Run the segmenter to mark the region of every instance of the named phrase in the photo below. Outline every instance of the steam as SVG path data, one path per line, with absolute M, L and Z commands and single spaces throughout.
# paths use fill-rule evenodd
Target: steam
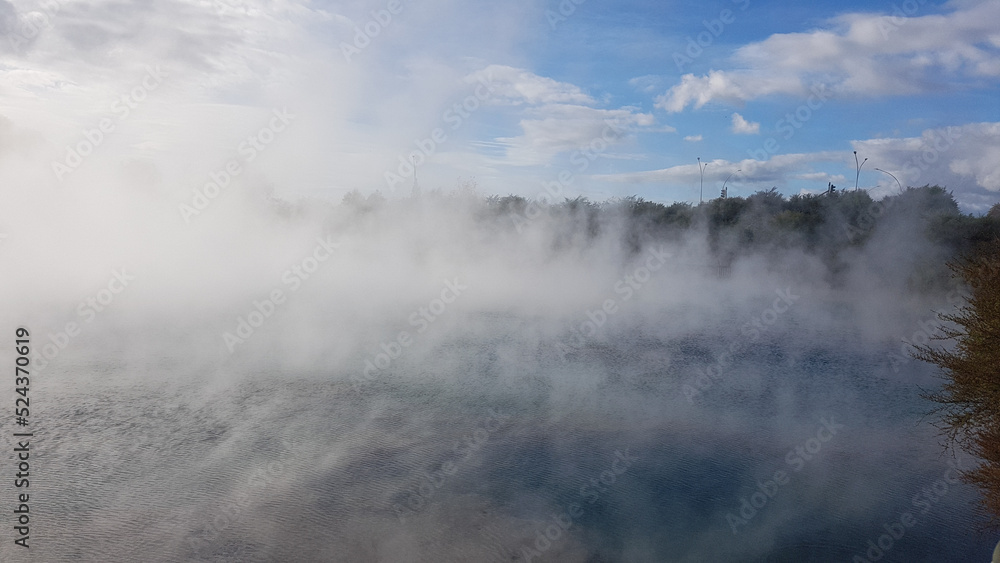
M 671 449 L 692 440 L 749 445 L 759 453 L 733 462 L 734 479 L 719 486 L 718 519 L 706 523 L 685 503 L 673 507 L 701 527 L 668 540 L 719 556 L 773 551 L 777 544 L 761 540 L 785 526 L 795 509 L 777 497 L 732 538 L 724 517 L 757 480 L 783 466 L 787 450 L 815 435 L 819 418 L 834 416 L 846 429 L 777 494 L 826 503 L 846 520 L 860 520 L 885 505 L 859 500 L 830 501 L 815 485 L 844 474 L 843 459 L 861 459 L 872 468 L 907 450 L 894 436 L 913 432 L 909 402 L 884 406 L 865 393 L 867 377 L 915 401 L 915 384 L 934 385 L 931 371 L 913 363 L 894 370 L 889 354 L 957 290 L 941 282 L 915 290 L 915 276 L 953 251 L 925 238 L 927 219 L 890 206 L 865 226 L 834 216 L 816 249 L 796 239 L 741 251 L 739 241 L 695 218 L 690 227 L 664 231 L 632 214 L 631 202 L 535 204 L 536 213 L 513 200 L 488 199 L 467 189 L 408 198 L 355 197 L 344 204 L 315 201 L 288 202 L 248 189 L 249 176 L 240 176 L 190 222 L 178 211 L 178 191 L 136 190 L 119 179 L 75 191 L 23 190 L 14 195 L 31 213 L 7 217 L 1 252 L 19 271 L 2 278 L 3 307 L 17 323 L 33 331 L 41 391 L 52 403 L 122 393 L 102 415 L 115 422 L 126 416 L 122 401 L 169 403 L 126 459 L 140 469 L 129 491 L 182 470 L 202 476 L 191 492 L 215 501 L 160 502 L 169 515 L 144 533 L 176 558 L 259 536 L 257 550 L 287 549 L 295 537 L 307 558 L 332 544 L 354 556 L 396 561 L 460 552 L 507 558 L 533 546 L 540 526 L 535 514 L 563 514 L 579 529 L 600 530 L 597 508 L 578 498 L 579 483 L 608 471 L 618 451 L 638 459 L 595 502 L 655 511 L 637 492 L 654 485 L 649 468 L 671 462 Z M 346 522 L 319 544 L 293 532 L 283 540 L 267 531 L 296 520 L 293 504 L 309 511 L 306 528 L 334 517 Z M 598 548 L 568 527 L 544 553 L 546 558 L 575 558 Z M 54 460 L 77 434 L 55 410 L 42 417 Z M 535 475 L 552 491 L 471 492 L 487 473 L 495 486 Z M 828 364 L 853 366 L 859 357 L 872 362 L 829 381 L 811 378 L 807 392 L 800 375 Z M 636 557 L 662 553 L 639 526 L 624 532 Z M 498 419 L 469 452 L 452 450 L 492 417 Z M 207 433 L 204 444 L 171 444 L 170 434 Z M 926 453 L 919 476 L 943 472 Z M 491 532 L 459 539 L 471 521 Z M 910 477 L 890 487 L 906 502 Z M 887 444 L 877 456 L 863 452 L 871 439 Z M 935 449 L 931 430 L 911 437 Z M 677 466 L 673 478 L 692 479 L 691 467 Z M 826 242 L 841 249 L 835 259 L 825 254 Z M 165 451 L 173 458 L 168 467 L 156 466 Z M 872 417 L 879 421 L 875 430 L 862 430 Z M 574 517 L 568 502 L 583 502 Z M 716 463 L 696 456 L 695 466 Z M 279 507 L 262 520 L 266 505 Z M 424 549 L 428 537 L 440 547 Z

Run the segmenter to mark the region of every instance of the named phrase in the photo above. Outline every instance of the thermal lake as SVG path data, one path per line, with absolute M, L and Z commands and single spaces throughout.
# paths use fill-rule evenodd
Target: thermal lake
M 31 484 L 37 561 L 498 561 L 985 561 L 996 539 L 977 532 L 974 489 L 958 483 L 953 467 L 970 467 L 974 461 L 945 452 L 927 414 L 932 407 L 919 393 L 938 384 L 932 368 L 908 359 L 896 364 L 899 332 L 875 339 L 855 324 L 855 311 L 829 295 L 776 286 L 699 313 L 687 303 L 646 306 L 625 302 L 586 336 L 557 331 L 530 313 L 452 311 L 400 349 L 386 369 L 358 378 L 366 357 L 296 371 L 265 351 L 244 360 L 192 366 L 178 349 L 127 335 L 92 349 L 85 334 L 38 377 L 34 458 L 39 469 Z M 897 326 L 919 330 L 920 310 Z

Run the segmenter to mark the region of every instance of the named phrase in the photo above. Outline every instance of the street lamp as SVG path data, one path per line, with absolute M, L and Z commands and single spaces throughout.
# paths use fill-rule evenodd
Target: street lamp
M 411 197 L 420 197 L 420 187 L 418 182 L 417 173 L 417 165 L 415 157 L 412 155 L 410 159 L 413 167 L 413 185 L 411 189 Z
M 858 190 L 858 183 L 860 174 L 860 170 L 863 165 L 869 158 L 865 158 L 859 165 L 858 162 L 857 152 L 855 149 L 854 154 L 857 168 L 856 179 L 856 184 L 855 189 Z
M 700 161 L 700 157 L 697 157 L 700 174 L 701 178 L 700 195 L 700 203 L 704 202 L 703 201 L 703 175 L 704 169 L 707 169 L 708 163 L 705 163 L 703 168 Z
M 724 182 L 723 188 L 722 189 L 724 195 L 726 192 L 726 185 L 729 179 L 736 173 L 742 172 L 741 171 L 741 169 L 739 169 L 729 175 Z
M 903 189 L 898 179 L 891 173 L 885 170 L 876 167 L 875 170 L 880 171 L 889 175 L 895 180 L 899 188 L 900 193 L 902 193 Z

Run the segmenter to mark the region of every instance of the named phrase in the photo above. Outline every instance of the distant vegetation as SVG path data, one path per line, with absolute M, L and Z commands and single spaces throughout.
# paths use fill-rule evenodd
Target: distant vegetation
M 950 276 L 945 262 L 967 253 L 984 242 L 1000 238 L 1000 203 L 988 215 L 979 217 L 961 213 L 953 196 L 940 186 L 911 187 L 877 201 L 864 190 L 829 190 L 820 194 L 799 194 L 786 198 L 775 189 L 759 191 L 747 197 L 718 198 L 696 205 L 685 203 L 662 204 L 637 197 L 618 198 L 599 203 L 581 197 L 555 202 L 533 201 L 517 195 L 480 197 L 467 188 L 451 195 L 433 191 L 420 196 L 423 203 L 447 205 L 461 199 L 472 205 L 479 220 L 497 229 L 521 231 L 543 226 L 550 229 L 554 248 L 565 245 L 567 240 L 586 240 L 606 235 L 611 228 L 621 231 L 623 253 L 638 252 L 645 244 L 689 238 L 693 234 L 707 237 L 709 261 L 727 267 L 742 256 L 771 253 L 796 248 L 820 258 L 826 265 L 834 285 L 846 268 L 849 253 L 865 247 L 882 230 L 895 229 L 895 239 L 926 240 L 939 250 L 932 256 L 920 256 L 921 264 L 912 265 L 915 277 L 913 284 L 943 285 Z M 361 214 L 373 213 L 386 205 L 412 205 L 416 199 L 389 201 L 377 193 L 366 197 L 355 191 L 344 197 L 343 205 Z

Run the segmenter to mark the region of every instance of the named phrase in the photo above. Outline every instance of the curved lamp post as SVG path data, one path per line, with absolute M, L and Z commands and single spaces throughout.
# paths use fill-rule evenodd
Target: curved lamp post
M 900 193 L 904 192 L 903 191 L 901 184 L 897 178 L 891 173 L 885 170 L 876 167 L 875 170 L 885 173 L 891 176 L 896 182 L 899 188 Z
M 860 173 L 861 168 L 868 159 L 869 158 L 865 158 L 859 165 L 858 162 L 857 152 L 855 149 L 854 154 L 857 168 L 856 179 L 856 184 L 855 189 L 858 190 L 858 184 Z
M 726 185 L 729 179 L 736 173 L 742 172 L 741 171 L 741 169 L 739 169 L 729 175 L 724 182 L 722 190 L 724 194 L 725 193 L 726 187 Z
M 701 178 L 700 191 L 700 203 L 704 202 L 703 201 L 703 175 L 704 169 L 707 169 L 708 163 L 705 163 L 703 168 L 699 157 L 697 157 L 700 174 Z

